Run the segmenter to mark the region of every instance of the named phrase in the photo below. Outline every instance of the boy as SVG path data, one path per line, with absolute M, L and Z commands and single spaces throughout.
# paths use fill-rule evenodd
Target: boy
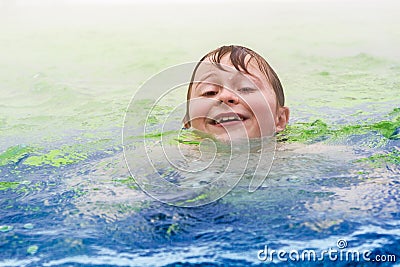
M 187 105 L 186 114 L 183 120 L 184 128 L 193 128 L 214 136 L 219 140 L 226 141 L 247 138 L 258 138 L 272 135 L 285 129 L 289 119 L 289 108 L 284 106 L 284 93 L 278 77 L 267 61 L 254 51 L 242 46 L 231 45 L 218 48 L 205 55 L 197 65 L 193 72 L 187 95 Z

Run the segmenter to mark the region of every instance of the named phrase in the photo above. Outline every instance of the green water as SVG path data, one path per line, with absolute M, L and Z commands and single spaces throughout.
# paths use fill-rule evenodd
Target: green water
M 332 114 L 315 113 L 316 108 L 338 109 L 342 117 L 373 116 L 393 110 L 387 103 L 398 103 L 399 98 L 400 36 L 397 30 L 400 21 L 396 16 L 398 8 L 396 2 L 324 3 L 276 3 L 230 4 L 228 8 L 222 2 L 209 11 L 208 4 L 185 4 L 178 9 L 172 5 L 91 6 L 43 7 L 2 7 L 0 19 L 1 24 L 0 99 L 0 125 L 3 138 L 1 147 L 4 151 L 10 144 L 8 140 L 15 136 L 42 143 L 73 135 L 77 129 L 89 135 L 78 134 L 83 139 L 115 138 L 114 133 L 110 134 L 109 130 L 121 126 L 123 114 L 132 95 L 140 84 L 147 78 L 166 67 L 188 61 L 197 60 L 206 52 L 220 45 L 234 43 L 247 45 L 266 57 L 282 79 L 287 97 L 287 105 L 292 108 L 292 117 L 295 122 L 305 117 L 330 118 Z M 244 19 L 233 19 L 242 15 Z

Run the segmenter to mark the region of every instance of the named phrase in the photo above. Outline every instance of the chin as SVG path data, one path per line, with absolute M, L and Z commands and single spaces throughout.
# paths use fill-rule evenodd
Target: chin
M 214 135 L 214 137 L 218 140 L 222 142 L 230 142 L 241 141 L 246 140 L 252 138 L 242 133 L 233 133 L 229 134 L 225 133 L 224 134 Z

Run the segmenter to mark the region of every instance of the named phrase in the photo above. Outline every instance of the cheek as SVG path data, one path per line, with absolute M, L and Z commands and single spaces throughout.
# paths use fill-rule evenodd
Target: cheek
M 199 98 L 194 98 L 189 100 L 189 116 L 191 120 L 194 120 L 200 118 L 206 118 L 215 101 L 209 100 L 211 99 Z
M 255 121 L 262 132 L 269 132 L 274 129 L 275 125 L 274 115 L 275 105 L 272 100 L 268 100 L 265 96 L 261 94 L 257 94 L 246 99 L 248 109 L 252 112 Z

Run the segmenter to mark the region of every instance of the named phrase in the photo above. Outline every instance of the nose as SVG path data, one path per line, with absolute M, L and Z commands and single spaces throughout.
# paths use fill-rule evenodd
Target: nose
M 229 105 L 230 104 L 238 104 L 239 100 L 238 96 L 231 90 L 224 88 L 222 88 L 219 93 L 217 97 L 219 101 Z

